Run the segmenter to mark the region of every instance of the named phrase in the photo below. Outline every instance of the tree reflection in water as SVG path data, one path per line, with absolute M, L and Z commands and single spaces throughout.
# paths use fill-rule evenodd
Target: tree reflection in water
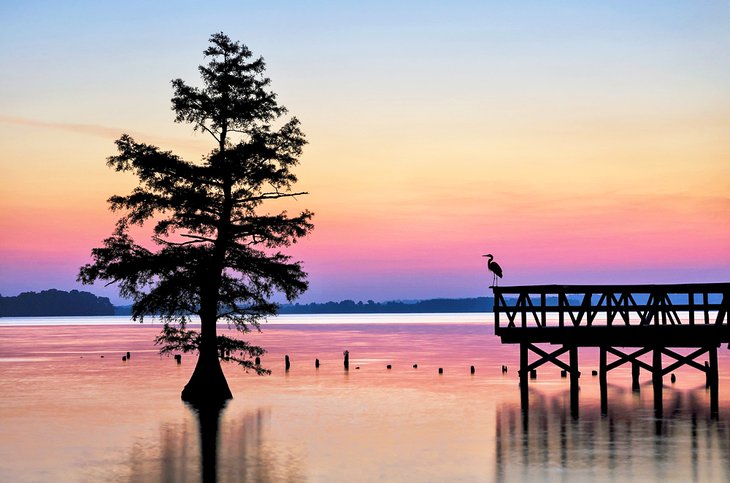
M 674 391 L 665 400 L 664 418 L 654 418 L 652 400 L 647 401 L 618 387 L 609 387 L 613 393 L 607 416 L 601 416 L 599 401 L 581 405 L 580 418 L 571 418 L 567 394 L 548 397 L 536 390 L 530 390 L 530 409 L 524 413 L 518 403 L 505 403 L 497 407 L 495 430 L 495 481 L 524 481 L 558 479 L 565 481 L 621 480 L 730 481 L 730 408 L 721 406 L 719 419 L 710 415 L 708 396 L 704 389 Z
M 166 423 L 161 426 L 159 445 L 153 441 L 149 444 L 137 443 L 132 450 L 129 463 L 130 482 L 193 482 L 200 481 L 204 483 L 252 481 L 262 482 L 279 481 L 304 481 L 303 460 L 297 453 L 271 440 L 267 434 L 270 417 L 270 410 L 260 408 L 254 411 L 231 416 L 225 407 L 198 407 L 188 406 L 191 418 L 179 423 Z

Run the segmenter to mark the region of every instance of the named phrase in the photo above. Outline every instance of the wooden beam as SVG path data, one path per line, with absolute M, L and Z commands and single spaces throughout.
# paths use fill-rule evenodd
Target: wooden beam
M 639 357 L 652 351 L 653 349 L 648 347 L 636 351 L 630 354 L 624 353 L 612 347 L 606 347 L 606 351 L 620 358 L 616 361 L 608 364 L 606 370 L 609 371 L 629 362 L 633 362 L 649 371 L 653 370 L 652 366 L 638 359 Z
M 705 373 L 706 367 L 693 360 L 695 359 L 709 350 L 707 347 L 703 347 L 686 356 L 684 356 L 666 348 L 661 349 L 663 353 L 675 359 L 677 362 L 671 364 L 663 369 L 663 376 L 684 365 L 689 365 Z
M 569 350 L 565 346 L 550 353 L 546 352 L 533 344 L 528 344 L 528 348 L 540 356 L 542 358 L 528 365 L 528 371 L 535 369 L 548 362 L 550 362 L 567 371 L 571 370 L 570 366 L 556 358 Z
M 494 287 L 494 293 L 509 294 L 518 294 L 522 292 L 554 294 L 563 293 L 581 293 L 589 291 L 593 293 L 600 293 L 606 291 L 641 293 L 646 294 L 658 291 L 663 291 L 673 294 L 679 294 L 691 291 L 713 293 L 722 293 L 730 287 L 730 282 L 719 282 L 715 283 L 652 284 L 625 284 L 581 285 L 536 285 L 514 286 L 500 286 Z

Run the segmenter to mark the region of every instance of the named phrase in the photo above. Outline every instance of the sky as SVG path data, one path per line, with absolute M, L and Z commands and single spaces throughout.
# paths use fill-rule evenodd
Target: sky
M 0 6 L 0 291 L 4 296 L 50 288 L 88 290 L 121 303 L 114 286 L 85 287 L 76 282 L 77 269 L 90 260 L 90 251 L 112 232 L 116 215 L 109 212 L 106 198 L 130 191 L 135 179 L 105 167 L 106 157 L 115 154 L 114 142 L 123 132 L 194 161 L 214 147 L 208 138 L 173 120 L 170 80 L 178 77 L 194 85 L 210 34 L 221 31 L 263 56 L 279 102 L 299 119 L 309 142 L 297 170 L 298 189 L 308 191 L 292 208 L 314 210 L 315 231 L 289 250 L 309 274 L 310 288 L 298 301 L 414 299 L 489 296 L 491 279 L 481 254 L 492 253 L 505 271 L 502 285 L 581 283 L 665 283 L 730 281 L 730 4 L 725 1 L 561 1 L 239 2 L 84 2 L 1 1 Z

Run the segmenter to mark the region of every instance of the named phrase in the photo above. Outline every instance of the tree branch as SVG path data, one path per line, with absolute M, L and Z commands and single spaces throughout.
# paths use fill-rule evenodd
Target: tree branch
M 258 201 L 270 199 L 276 199 L 286 197 L 295 197 L 301 195 L 306 195 L 310 193 L 308 192 L 285 193 L 277 192 L 269 192 L 263 193 L 261 195 L 237 200 L 233 203 L 236 207 L 242 204 L 249 203 L 254 201 Z
M 203 241 L 213 243 L 215 243 L 216 240 L 202 236 L 198 235 L 190 234 L 180 234 L 181 237 L 191 238 L 202 242 Z
M 184 242 L 174 242 L 162 239 L 162 238 L 157 236 L 153 236 L 152 239 L 159 244 L 163 244 L 167 246 L 187 246 L 196 243 L 202 243 L 204 240 L 192 240 Z

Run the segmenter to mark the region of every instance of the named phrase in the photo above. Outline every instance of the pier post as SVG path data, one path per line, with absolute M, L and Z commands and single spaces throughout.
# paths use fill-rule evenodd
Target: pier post
M 708 349 L 709 355 L 710 386 L 711 410 L 711 416 L 716 419 L 719 414 L 719 377 L 717 353 L 717 347 L 714 345 Z
M 661 347 L 655 347 L 653 353 L 652 379 L 654 394 L 654 405 L 656 417 L 661 417 L 663 412 L 663 402 L 662 397 L 663 383 L 662 372 Z
M 639 381 L 640 373 L 640 367 L 637 361 L 632 361 L 632 392 L 640 392 L 640 385 Z
M 608 406 L 607 399 L 607 354 L 606 347 L 602 346 L 600 348 L 599 375 L 601 407 L 601 411 L 602 415 L 606 415 Z
M 569 349 L 570 375 L 570 393 L 571 415 L 572 417 L 577 418 L 579 413 L 579 381 L 580 373 L 578 363 L 578 351 L 577 346 L 571 346 Z
M 523 412 L 527 412 L 528 408 L 528 344 L 524 342 L 520 344 L 520 368 L 519 375 L 520 383 L 521 405 Z

